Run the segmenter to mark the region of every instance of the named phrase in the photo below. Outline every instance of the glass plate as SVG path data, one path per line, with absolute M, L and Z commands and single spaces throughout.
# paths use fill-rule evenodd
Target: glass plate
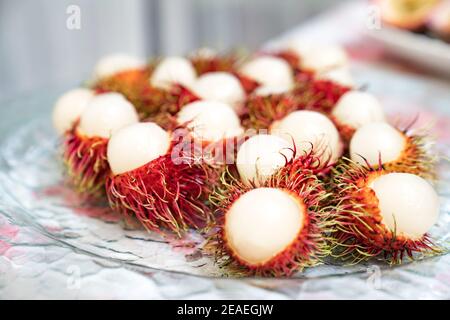
M 103 281 L 102 270 L 116 270 L 109 276 L 117 288 L 128 288 L 136 273 L 145 277 L 139 281 L 138 287 L 161 293 L 168 284 L 173 284 L 172 290 L 186 292 L 183 297 L 193 297 L 200 288 L 209 287 L 202 293 L 210 295 L 234 292 L 233 297 L 247 294 L 257 298 L 260 289 L 271 291 L 263 297 L 360 297 L 364 297 L 363 291 L 370 296 L 392 297 L 399 295 L 398 288 L 406 285 L 416 289 L 410 293 L 424 294 L 417 282 L 433 288 L 425 294 L 435 297 L 449 297 L 450 280 L 448 255 L 407 264 L 397 267 L 389 267 L 383 263 L 373 262 L 352 267 L 342 267 L 332 263 L 309 269 L 291 279 L 223 279 L 222 274 L 211 258 L 203 256 L 199 249 L 203 241 L 202 237 L 193 232 L 183 239 L 165 238 L 126 223 L 105 206 L 87 206 L 82 204 L 74 193 L 62 184 L 61 166 L 57 139 L 50 122 L 51 105 L 60 90 L 47 92 L 42 92 L 4 103 L 1 108 L 0 173 L 0 259 L 4 263 L 0 279 L 0 296 L 10 297 L 20 288 L 12 282 L 11 278 L 22 280 L 38 270 L 43 271 L 37 275 L 38 283 L 33 280 L 25 283 L 25 289 L 34 285 L 48 297 L 51 287 L 56 286 L 55 292 L 64 292 L 63 296 L 71 296 L 67 291 L 71 283 L 76 284 L 83 279 Z M 450 117 L 440 108 L 442 96 L 448 100 L 448 91 L 442 91 L 439 95 L 429 96 L 422 82 L 423 98 L 430 97 L 437 103 L 428 103 L 426 110 L 414 107 L 422 102 L 416 98 L 412 106 L 385 91 L 379 92 L 391 116 L 410 119 L 420 111 L 422 121 L 437 120 L 434 129 L 440 141 L 438 145 L 441 153 L 448 156 L 450 152 L 448 145 Z M 437 186 L 442 202 L 441 218 L 431 232 L 441 245 L 447 245 L 450 227 L 450 173 L 448 161 L 442 160 L 439 166 L 441 179 Z M 64 285 L 48 276 L 48 268 L 57 270 L 68 277 Z M 34 261 L 35 252 L 29 257 L 29 249 L 39 249 L 43 247 L 45 251 L 44 257 Z M 373 73 L 371 90 L 377 92 L 377 85 L 387 88 L 386 84 L 376 82 L 377 76 Z M 97 268 L 81 266 L 80 260 L 95 261 Z M 105 294 L 117 296 L 115 290 L 105 291 L 106 284 L 100 290 Z M 392 77 L 390 90 L 400 83 Z M 218 283 L 228 288 L 222 290 L 215 287 Z M 419 85 L 410 79 L 411 88 Z M 158 277 L 163 277 L 164 285 L 157 281 Z M 409 80 L 403 78 L 402 88 Z M 124 272 L 122 278 L 113 276 Z M 48 288 L 41 282 L 49 281 Z M 151 290 L 145 286 L 152 282 Z M 168 297 L 178 297 L 171 292 Z M 224 281 L 233 282 L 229 287 Z M 126 297 L 134 294 L 127 292 Z M 51 257 L 48 262 L 46 255 Z

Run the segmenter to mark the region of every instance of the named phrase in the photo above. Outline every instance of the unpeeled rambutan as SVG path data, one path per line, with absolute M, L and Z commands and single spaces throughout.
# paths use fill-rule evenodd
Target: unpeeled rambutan
M 355 264 L 375 257 L 381 258 L 392 264 L 401 263 L 406 254 L 413 260 L 415 252 L 423 254 L 429 253 L 435 254 L 440 251 L 432 242 L 427 233 L 437 219 L 439 212 L 438 196 L 429 183 L 423 179 L 415 175 L 407 173 L 393 173 L 380 168 L 376 169 L 360 165 L 350 161 L 342 162 L 335 170 L 333 188 L 335 195 L 334 201 L 337 207 L 336 224 L 336 231 L 333 235 L 334 247 L 334 256 L 343 259 L 346 263 Z
M 140 123 L 125 127 L 112 136 L 108 145 L 108 158 L 111 168 L 111 173 L 107 179 L 106 184 L 107 195 L 112 208 L 124 214 L 134 216 L 149 230 L 160 232 L 170 230 L 180 235 L 190 227 L 199 229 L 207 226 L 213 218 L 206 203 L 209 190 L 211 186 L 209 171 L 200 163 L 196 163 L 190 156 L 183 153 L 187 149 L 179 144 L 186 143 L 182 136 L 175 136 L 153 123 Z
M 210 238 L 205 249 L 214 251 L 217 263 L 231 273 L 241 275 L 274 276 L 289 276 L 305 267 L 313 266 L 321 263 L 321 259 L 329 253 L 326 234 L 332 229 L 332 213 L 323 205 L 328 196 L 323 184 L 313 172 L 314 164 L 318 162 L 312 159 L 313 155 L 310 153 L 302 157 L 298 157 L 290 161 L 268 179 L 255 185 L 233 177 L 226 171 L 222 178 L 222 184 L 211 197 L 212 202 L 217 206 L 217 233 Z

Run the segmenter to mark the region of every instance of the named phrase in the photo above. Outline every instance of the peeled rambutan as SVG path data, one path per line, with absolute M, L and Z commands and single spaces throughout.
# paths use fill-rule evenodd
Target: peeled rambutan
M 326 234 L 332 229 L 332 215 L 323 204 L 328 196 L 322 183 L 313 172 L 311 163 L 316 163 L 311 153 L 302 157 L 287 161 L 286 165 L 276 172 L 268 179 L 255 185 L 232 177 L 226 172 L 223 177 L 223 183 L 210 198 L 217 207 L 217 232 L 214 236 L 210 237 L 205 249 L 214 252 L 218 265 L 227 268 L 227 272 L 238 275 L 279 276 L 290 276 L 306 267 L 314 266 L 321 263 L 321 259 L 329 253 Z
M 188 59 L 181 57 L 166 57 L 160 61 L 156 64 L 151 76 L 150 82 L 153 87 L 168 90 L 174 85 L 181 85 L 189 89 L 195 81 L 197 77 L 196 72 L 192 64 Z
M 360 91 L 349 91 L 340 98 L 331 112 L 331 117 L 339 131 L 343 140 L 347 144 L 349 143 L 355 131 L 362 126 L 369 123 L 385 121 L 385 116 L 380 102 L 372 95 L 368 93 Z
M 289 142 L 284 139 L 277 136 L 266 134 L 259 134 L 251 137 L 240 145 L 236 159 L 236 165 L 241 181 L 245 184 L 259 185 L 260 183 L 264 183 L 274 173 L 289 162 L 294 157 L 295 149 L 293 142 Z
M 274 86 L 293 87 L 294 83 L 294 72 L 288 63 L 283 59 L 272 56 L 265 55 L 263 56 L 256 57 L 245 63 L 241 66 L 238 72 L 243 76 L 254 81 L 261 86 Z
M 239 113 L 242 108 L 242 104 L 246 97 L 246 93 L 241 83 L 237 77 L 230 73 L 226 72 L 210 72 L 200 76 L 192 86 L 192 92 L 197 96 L 203 100 L 209 100 L 223 102 L 233 107 L 235 111 Z
M 95 96 L 90 101 L 81 115 L 80 120 L 64 135 L 63 150 L 63 157 L 66 165 L 69 181 L 80 194 L 90 197 L 94 197 L 104 193 L 103 189 L 106 177 L 109 173 L 109 166 L 107 161 L 106 154 L 108 140 L 111 134 L 122 127 L 138 121 L 138 117 L 133 105 L 129 102 L 121 95 L 117 93 L 109 93 Z
M 384 122 L 375 122 L 364 125 L 357 130 L 350 141 L 350 155 L 352 160 L 363 165 L 368 165 L 376 168 L 381 166 L 386 170 L 392 172 L 402 172 L 415 174 L 428 179 L 434 179 L 436 158 L 431 151 L 432 144 L 428 136 L 424 134 L 417 134 L 407 129 L 402 131 Z
M 297 152 L 300 155 L 313 151 L 324 166 L 335 164 L 342 154 L 343 150 L 343 145 L 338 131 L 332 121 L 324 115 L 318 112 L 305 110 L 301 110 L 292 112 L 280 120 L 273 123 L 269 130 L 270 133 L 281 137 L 290 142 L 294 141 Z
M 208 163 L 219 163 L 224 164 L 234 163 L 234 158 L 237 146 L 241 137 L 244 133 L 244 130 L 240 123 L 240 120 L 233 108 L 229 105 L 222 102 L 206 100 L 202 100 L 185 105 L 177 115 L 177 121 L 178 125 L 185 125 L 190 131 L 190 135 L 195 147 L 195 153 L 197 158 L 201 158 Z
M 295 39 L 288 42 L 279 52 L 277 56 L 284 58 L 295 69 L 297 74 L 306 73 L 318 74 L 338 68 L 347 67 L 349 59 L 345 50 L 341 47 L 337 45 L 316 45 L 306 42 L 301 39 Z
M 139 114 L 140 119 L 155 122 L 167 129 L 172 129 L 176 126 L 174 114 L 178 112 L 183 105 L 199 99 L 186 85 L 192 85 L 195 81 L 196 75 L 189 61 L 182 58 L 176 58 L 174 57 L 156 61 L 145 67 L 138 69 L 125 70 L 100 79 L 94 84 L 93 88 L 99 93 L 110 92 L 117 92 L 123 94 L 135 107 Z
M 144 60 L 140 58 L 131 55 L 120 53 L 116 53 L 104 57 L 100 59 L 97 63 L 94 68 L 94 74 L 93 76 L 95 81 L 99 81 L 101 80 L 123 72 L 134 70 L 141 70 L 146 68 L 146 64 Z
M 168 230 L 180 235 L 190 227 L 198 229 L 206 226 L 212 221 L 212 216 L 206 204 L 207 196 L 210 186 L 208 171 L 200 163 L 196 163 L 189 155 L 185 156 L 179 143 L 185 143 L 181 136 L 175 137 L 154 123 L 141 123 L 128 126 L 120 130 L 112 136 L 109 142 L 107 154 L 109 163 L 111 167 L 111 173 L 107 179 L 106 186 L 107 195 L 112 208 L 126 215 L 134 216 L 149 230 L 160 232 Z
M 335 169 L 333 185 L 337 210 L 336 223 L 336 231 L 332 236 L 335 243 L 333 256 L 343 259 L 347 263 L 353 264 L 373 258 L 380 258 L 392 264 L 400 264 L 406 255 L 413 259 L 415 254 L 438 253 L 439 249 L 432 242 L 427 232 L 436 221 L 439 214 L 439 201 L 436 193 L 427 181 L 413 174 L 405 173 L 389 172 L 381 168 L 374 169 L 351 162 L 344 162 Z
M 82 113 L 85 109 L 91 100 L 94 96 L 94 92 L 92 90 L 84 88 L 78 88 L 69 91 L 62 95 L 56 102 L 53 109 L 52 119 L 53 125 L 58 133 L 58 134 L 62 135 L 66 132 L 72 129 L 74 125 L 79 119 Z

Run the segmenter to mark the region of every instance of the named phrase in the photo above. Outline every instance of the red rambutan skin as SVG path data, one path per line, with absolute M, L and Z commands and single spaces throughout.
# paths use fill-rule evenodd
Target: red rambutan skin
M 439 249 L 435 246 L 427 234 L 418 239 L 410 239 L 402 235 L 398 235 L 395 230 L 388 229 L 382 221 L 379 206 L 379 201 L 374 191 L 369 186 L 374 179 L 389 172 L 381 167 L 377 169 L 363 166 L 347 161 L 349 163 L 343 163 L 335 169 L 332 188 L 336 196 L 334 202 L 337 208 L 336 221 L 336 231 L 332 236 L 334 244 L 333 256 L 341 259 L 350 264 L 354 264 L 377 257 L 382 258 L 390 264 L 398 264 L 402 262 L 406 255 L 412 260 L 414 253 L 438 253 Z
M 217 262 L 233 274 L 240 275 L 272 276 L 276 277 L 285 276 L 292 276 L 295 272 L 300 271 L 305 267 L 313 266 L 321 263 L 321 259 L 329 253 L 328 246 L 325 234 L 332 228 L 332 212 L 322 205 L 329 196 L 323 184 L 314 173 L 316 160 L 311 153 L 290 161 L 267 181 L 261 185 L 246 185 L 226 171 L 222 177 L 222 185 L 210 196 L 211 201 L 216 207 L 217 224 L 218 228 L 217 233 L 209 239 L 206 248 L 213 251 Z M 295 240 L 283 250 L 267 262 L 259 264 L 251 264 L 241 258 L 228 243 L 225 227 L 227 213 L 235 202 L 245 193 L 259 187 L 277 188 L 286 192 L 296 199 L 304 210 L 304 217 L 303 226 Z
M 232 73 L 236 72 L 237 68 L 238 61 L 241 60 L 237 54 L 232 53 L 223 55 L 208 57 L 203 57 L 200 55 L 195 55 L 189 58 L 194 67 L 198 76 L 202 75 L 209 72 L 228 72 Z
M 303 109 L 321 112 L 327 115 L 330 115 L 332 110 L 342 95 L 352 89 L 349 87 L 343 86 L 332 81 L 326 80 L 320 80 L 316 79 L 314 80 L 306 79 L 305 81 L 304 75 L 299 75 L 294 89 L 294 94 L 299 97 L 300 103 L 300 108 Z
M 210 192 L 210 188 L 214 185 L 214 176 L 215 172 L 206 166 L 195 162 L 191 158 L 187 158 L 180 154 L 175 154 L 174 147 L 179 141 L 174 140 L 170 149 L 166 154 L 136 169 L 117 175 L 110 174 L 106 181 L 107 197 L 112 208 L 126 215 L 134 216 L 149 230 L 164 233 L 167 229 L 181 236 L 189 227 L 200 229 L 209 225 L 214 218 L 207 204 L 207 196 Z M 172 161 L 173 157 L 178 161 Z
M 299 102 L 294 95 L 286 94 L 274 94 L 267 96 L 262 96 L 252 95 L 245 101 L 244 108 L 244 113 L 241 118 L 244 127 L 258 130 L 261 129 L 269 129 L 273 122 L 280 120 L 290 113 L 299 109 L 300 107 Z
M 97 93 L 116 92 L 123 94 L 135 107 L 139 114 L 140 119 L 142 120 L 155 122 L 166 130 L 170 130 L 177 126 L 174 116 L 184 105 L 200 99 L 197 96 L 184 86 L 178 85 L 174 85 L 169 91 L 151 86 L 150 79 L 154 65 L 150 65 L 149 68 L 124 71 L 98 81 L 94 86 Z
M 110 170 L 106 155 L 107 149 L 108 139 L 97 137 L 86 137 L 77 131 L 78 123 L 76 123 L 71 130 L 67 131 L 64 137 L 63 148 L 63 157 L 67 172 L 70 184 L 73 185 L 77 192 L 84 196 L 96 198 L 104 194 L 104 185 L 106 178 L 109 174 Z

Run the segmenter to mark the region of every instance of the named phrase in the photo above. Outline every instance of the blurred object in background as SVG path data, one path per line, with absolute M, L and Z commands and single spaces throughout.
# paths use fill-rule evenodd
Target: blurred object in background
M 286 0 L 282 1 L 272 0 L 93 0 L 0 0 L 0 98 L 41 87 L 58 85 L 62 86 L 75 85 L 88 77 L 96 61 L 105 54 L 116 52 L 124 52 L 140 56 L 184 54 L 198 47 L 208 46 L 221 50 L 225 50 L 236 47 L 255 49 L 271 38 L 296 25 L 318 12 L 342 1 L 322 0 Z

